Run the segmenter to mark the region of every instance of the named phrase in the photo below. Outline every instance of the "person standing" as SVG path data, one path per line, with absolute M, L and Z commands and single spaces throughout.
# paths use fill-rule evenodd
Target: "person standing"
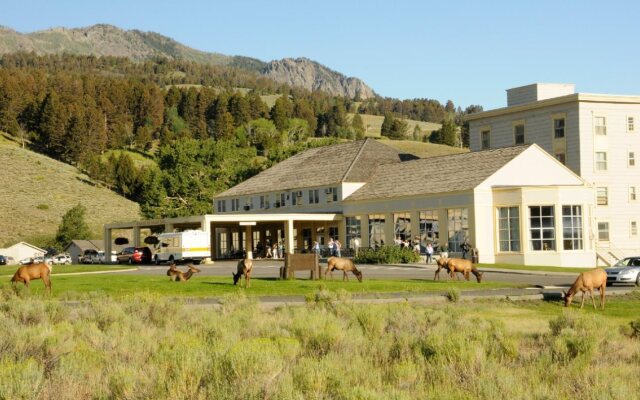
M 320 251 L 320 247 L 318 242 L 316 241 L 314 241 L 313 248 L 313 252 L 319 255 Z
M 432 263 L 432 258 L 434 250 L 432 244 L 430 243 L 428 243 L 426 247 L 426 263 L 428 264 Z
M 337 257 L 341 257 L 341 243 L 337 240 L 336 239 L 334 243 L 335 255 Z
M 358 237 L 356 237 L 353 241 L 355 255 L 357 255 L 359 251 L 360 245 L 361 245 L 360 238 Z
M 462 254 L 462 258 L 466 260 L 466 256 L 470 249 L 470 246 L 466 238 L 462 244 L 461 243 Z
M 328 247 L 330 255 L 331 256 L 335 256 L 335 243 L 333 237 L 331 237 L 328 243 Z

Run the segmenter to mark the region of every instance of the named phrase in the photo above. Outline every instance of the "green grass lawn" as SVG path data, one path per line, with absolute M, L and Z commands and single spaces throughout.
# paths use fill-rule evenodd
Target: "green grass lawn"
M 71 273 L 84 272 L 107 271 L 115 271 L 132 268 L 127 266 L 118 266 L 96 265 L 75 265 L 54 265 L 52 273 L 55 275 L 58 274 Z M 0 277 L 7 276 L 12 276 L 20 266 L 16 265 L 6 265 L 4 266 L 0 266 Z
M 52 279 L 53 295 L 60 298 L 77 298 L 92 292 L 98 292 L 117 297 L 143 293 L 153 295 L 177 297 L 217 297 L 239 292 L 243 292 L 250 296 L 311 295 L 322 287 L 332 291 L 343 290 L 350 293 L 381 293 L 400 292 L 415 293 L 439 291 L 444 293 L 451 288 L 456 288 L 462 291 L 476 289 L 489 289 L 515 286 L 504 283 L 490 282 L 479 284 L 475 282 L 451 282 L 413 279 L 409 280 L 366 280 L 360 283 L 354 279 L 349 282 L 338 280 L 331 281 L 291 280 L 278 280 L 274 278 L 253 278 L 249 290 L 233 285 L 232 277 L 195 277 L 187 282 L 172 282 L 165 276 L 123 275 L 94 275 L 54 276 Z M 43 283 L 39 280 L 32 283 L 31 290 L 34 294 L 43 292 Z

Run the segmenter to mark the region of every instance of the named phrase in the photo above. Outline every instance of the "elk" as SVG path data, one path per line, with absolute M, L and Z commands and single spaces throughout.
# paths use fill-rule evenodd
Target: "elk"
M 563 290 L 565 307 L 570 306 L 573 298 L 578 291 L 582 291 L 582 300 L 580 308 L 582 309 L 584 305 L 585 294 L 586 290 L 590 293 L 594 309 L 595 311 L 596 307 L 593 293 L 594 289 L 599 289 L 601 300 L 601 307 L 604 311 L 605 301 L 605 291 L 607 279 L 607 274 L 601 267 L 593 270 L 587 271 L 580 274 L 571 287 L 566 293 Z
M 362 282 L 362 272 L 358 270 L 351 259 L 335 257 L 330 257 L 327 262 L 327 268 L 324 274 L 326 280 L 327 273 L 330 273 L 332 280 L 333 278 L 332 270 L 343 270 L 343 282 L 345 279 L 348 281 L 348 277 L 347 272 L 351 271 L 355 275 L 359 282 Z
M 31 280 L 38 279 L 42 279 L 46 288 L 50 296 L 51 292 L 51 284 L 50 275 L 52 271 L 52 266 L 47 263 L 43 262 L 41 263 L 28 265 L 19 267 L 18 269 L 11 279 L 14 285 L 21 281 L 28 288 Z
M 176 263 L 172 264 L 167 272 L 167 276 L 169 276 L 171 281 L 176 282 L 184 282 L 188 280 L 196 273 L 201 272 L 201 270 L 197 268 L 192 265 L 187 265 L 188 269 L 185 273 L 176 268 Z
M 245 277 L 245 288 L 250 288 L 250 281 L 253 264 L 253 261 L 250 259 L 243 259 L 238 262 L 237 267 L 237 273 L 232 273 L 234 285 L 236 285 L 238 281 L 243 274 Z
M 448 259 L 444 257 L 440 257 L 436 260 L 437 268 L 437 269 L 434 275 L 434 280 L 439 280 L 440 272 L 443 269 L 448 270 L 448 268 L 447 263 Z
M 457 279 L 457 272 L 462 272 L 466 280 L 469 281 L 469 274 L 472 273 L 475 275 L 478 283 L 481 283 L 483 273 L 477 270 L 476 266 L 469 260 L 456 258 L 452 258 L 447 260 L 447 266 L 449 270 L 452 279 Z

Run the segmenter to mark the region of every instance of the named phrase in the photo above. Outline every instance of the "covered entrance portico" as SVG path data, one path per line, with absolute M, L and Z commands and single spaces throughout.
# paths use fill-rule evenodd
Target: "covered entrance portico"
M 286 214 L 227 214 L 221 215 L 211 214 L 196 216 L 108 224 L 104 225 L 105 251 L 110 252 L 113 244 L 113 231 L 132 230 L 133 246 L 143 245 L 142 232 L 146 230 L 151 234 L 180 231 L 191 229 L 199 229 L 211 233 L 211 259 L 246 258 L 264 257 L 267 244 L 281 243 L 285 253 L 309 251 L 314 240 L 322 244 L 328 241 L 329 237 L 344 237 L 344 227 L 342 223 L 342 214 L 334 213 L 288 213 Z

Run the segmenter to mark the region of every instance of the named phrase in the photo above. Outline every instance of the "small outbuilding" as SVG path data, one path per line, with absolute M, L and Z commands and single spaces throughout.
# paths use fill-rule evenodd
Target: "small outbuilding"
M 46 254 L 46 250 L 40 248 L 26 242 L 19 242 L 9 247 L 4 249 L 0 249 L 0 254 L 1 254 L 7 257 L 11 257 L 17 262 L 23 259 L 27 258 L 42 257 Z

